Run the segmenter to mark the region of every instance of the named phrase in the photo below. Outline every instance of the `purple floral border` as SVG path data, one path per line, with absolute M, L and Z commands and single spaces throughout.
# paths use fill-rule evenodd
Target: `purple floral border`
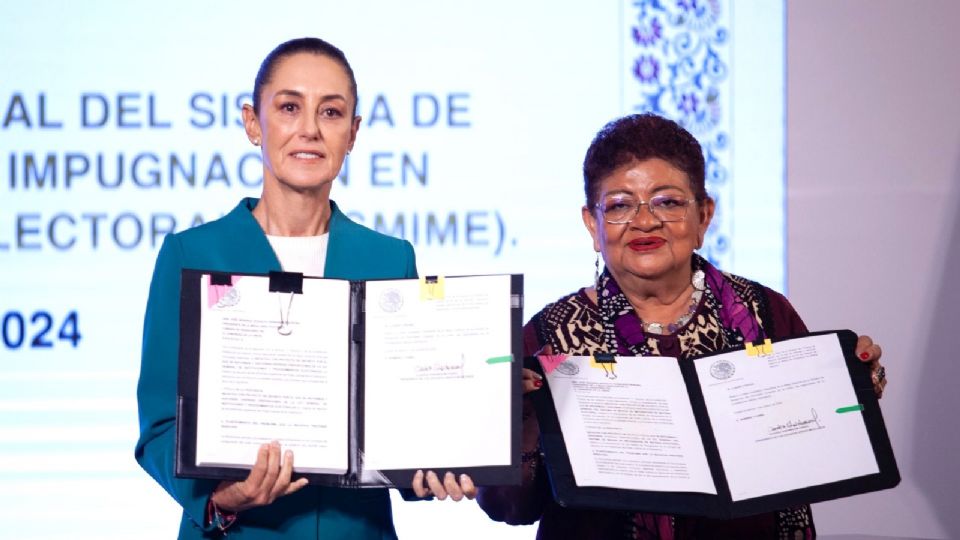
M 731 238 L 732 224 L 725 207 L 731 191 L 728 179 L 730 152 L 729 100 L 730 96 L 729 63 L 730 52 L 728 1 L 720 0 L 624 0 L 625 25 L 624 58 L 627 75 L 623 81 L 624 113 L 651 111 L 675 120 L 696 136 L 703 148 L 706 165 L 706 185 L 708 192 L 717 202 L 717 210 L 700 254 L 721 268 L 728 267 L 731 257 Z

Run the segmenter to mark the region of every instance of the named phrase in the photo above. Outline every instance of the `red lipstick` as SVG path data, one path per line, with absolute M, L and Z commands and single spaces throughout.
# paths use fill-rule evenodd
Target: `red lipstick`
M 666 243 L 666 239 L 659 237 L 642 237 L 631 240 L 628 244 L 629 248 L 635 251 L 649 251 L 654 250 L 662 246 Z

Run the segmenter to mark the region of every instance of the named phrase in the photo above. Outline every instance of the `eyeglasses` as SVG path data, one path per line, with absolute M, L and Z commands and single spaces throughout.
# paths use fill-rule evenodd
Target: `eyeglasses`
M 646 205 L 653 216 L 661 222 L 674 222 L 684 220 L 688 207 L 697 199 L 685 199 L 672 195 L 658 195 L 653 197 L 648 201 L 639 200 L 632 196 L 620 195 L 613 195 L 595 204 L 595 207 L 601 211 L 606 222 L 613 224 L 622 224 L 631 222 L 638 214 L 641 206 Z

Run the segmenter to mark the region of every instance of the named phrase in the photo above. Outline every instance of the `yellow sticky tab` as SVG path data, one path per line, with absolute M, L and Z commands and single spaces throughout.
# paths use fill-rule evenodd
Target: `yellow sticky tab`
M 435 300 L 440 300 L 444 299 L 445 295 L 444 285 L 445 281 L 443 276 L 424 276 L 420 278 L 420 298 L 422 301 Z
M 763 343 L 756 346 L 751 343 L 746 343 L 746 350 L 747 356 L 751 356 L 766 355 L 772 354 L 773 350 L 772 343 L 770 339 L 765 339 Z

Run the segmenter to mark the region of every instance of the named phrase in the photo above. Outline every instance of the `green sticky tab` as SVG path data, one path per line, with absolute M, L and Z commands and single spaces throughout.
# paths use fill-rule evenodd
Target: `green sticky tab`
M 490 364 L 505 363 L 512 362 L 512 355 L 508 355 L 504 356 L 487 358 L 486 363 Z
M 836 409 L 836 412 L 839 413 L 858 412 L 863 410 L 865 407 L 861 404 L 851 406 L 843 407 Z

